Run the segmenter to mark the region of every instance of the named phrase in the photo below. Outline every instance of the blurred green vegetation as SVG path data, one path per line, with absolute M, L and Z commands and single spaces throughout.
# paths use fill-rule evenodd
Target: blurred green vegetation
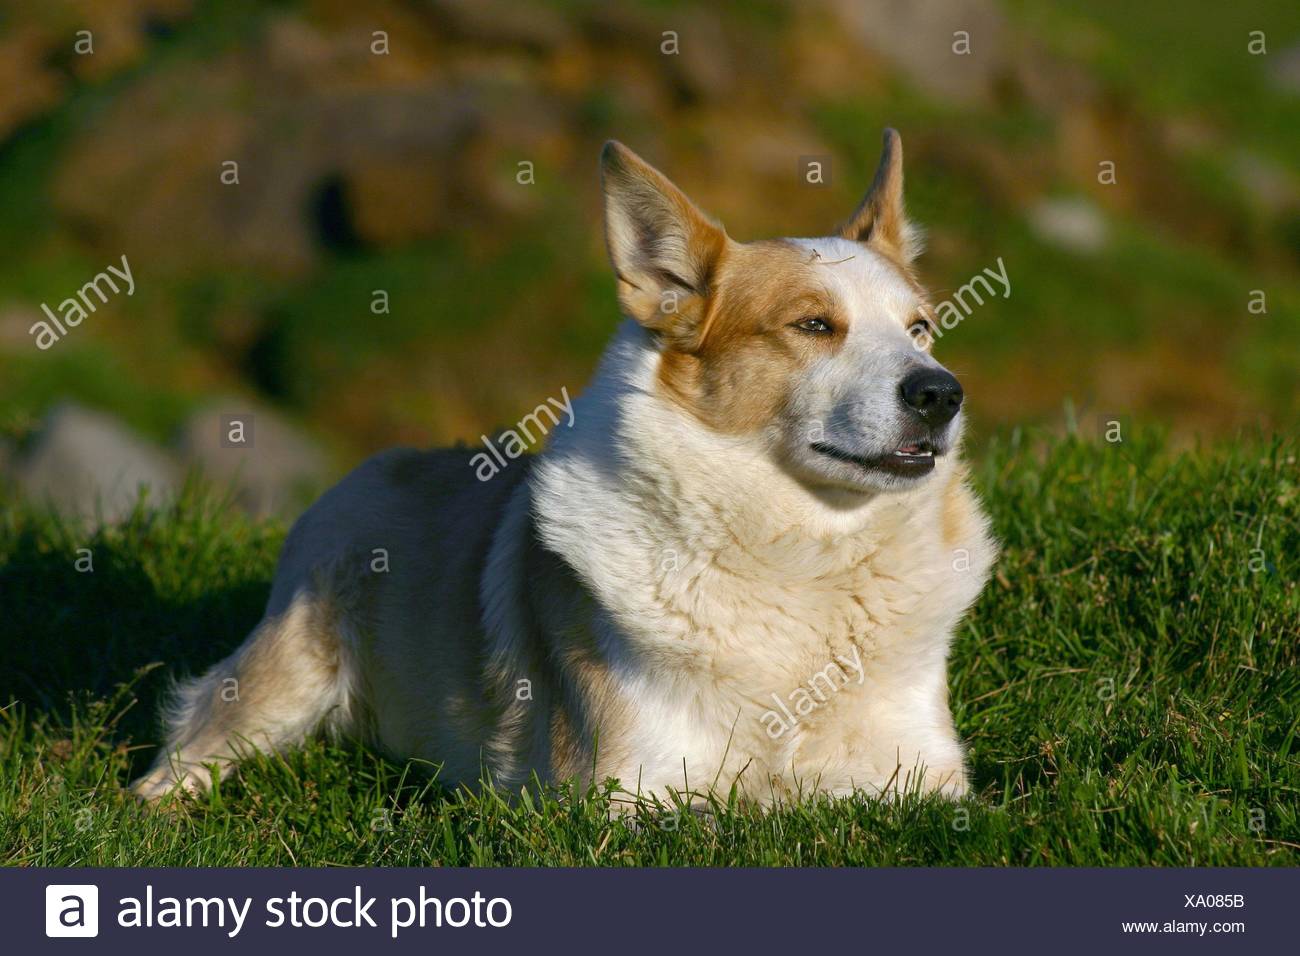
M 856 26 L 844 3 L 492 2 L 487 4 L 382 2 L 361 10 L 340 2 L 135 2 L 84 14 L 69 4 L 14 3 L 0 13 L 0 44 L 55 91 L 34 106 L 13 90 L 0 115 L 0 434 L 20 439 L 63 396 L 107 409 L 160 441 L 206 396 L 223 393 L 281 407 L 334 449 L 341 465 L 382 444 L 472 439 L 563 387 L 581 387 L 618 318 L 601 238 L 596 152 L 604 138 L 619 137 L 662 167 L 740 238 L 825 231 L 852 208 L 869 181 L 883 125 L 900 128 L 907 149 L 909 206 L 932 240 L 921 273 L 941 299 L 1001 257 L 1014 284 L 1011 297 L 987 303 L 940 342 L 938 356 L 964 377 L 978 427 L 1017 421 L 1059 422 L 1064 404 L 1165 422 L 1176 434 L 1229 433 L 1244 423 L 1286 429 L 1300 421 L 1300 97 L 1296 90 L 1300 10 L 1288 3 L 1067 6 L 1036 0 L 975 4 L 970 90 L 936 88 L 927 78 L 958 65 L 947 45 L 959 18 L 937 2 L 925 23 L 897 22 L 931 46 L 898 50 Z M 135 297 L 108 305 L 47 353 L 25 334 L 41 302 L 59 301 L 125 250 L 140 277 Z M 1099 249 L 1073 248 L 1034 225 L 1039 205 L 1064 198 L 1084 207 L 1105 232 Z M 831 153 L 832 187 L 808 190 L 795 177 L 798 156 Z M 79 25 L 101 31 L 93 58 L 69 53 Z M 241 162 L 241 186 L 219 185 L 221 157 Z M 394 53 L 370 55 L 371 31 L 385 29 Z M 1248 55 L 1249 31 L 1265 31 L 1268 55 Z M 663 30 L 678 32 L 682 55 L 661 54 Z M 1097 164 L 1116 162 L 1116 186 L 1098 184 Z M 1248 312 L 1252 289 L 1267 294 L 1267 314 Z M 534 163 L 534 186 L 517 185 L 519 162 Z M 389 294 L 389 313 L 370 311 L 377 289 Z M 472 116 L 462 129 L 446 118 L 464 106 Z

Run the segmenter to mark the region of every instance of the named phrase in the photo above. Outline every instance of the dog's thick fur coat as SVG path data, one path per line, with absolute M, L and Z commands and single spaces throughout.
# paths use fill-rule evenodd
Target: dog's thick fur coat
M 615 143 L 604 154 L 607 237 L 626 319 L 574 410 L 573 428 L 558 430 L 541 456 L 516 461 L 489 482 L 476 479 L 471 450 L 385 452 L 367 461 L 321 498 L 295 525 L 284 547 L 265 616 L 239 650 L 178 691 L 165 748 L 135 790 L 152 799 L 178 787 L 198 790 L 250 748 L 283 751 L 321 728 L 439 766 L 441 781 L 518 788 L 533 779 L 617 778 L 630 793 L 732 788 L 763 804 L 814 791 L 888 793 L 909 785 L 959 796 L 967 786 L 964 755 L 947 706 L 946 660 L 953 629 L 986 581 L 995 551 L 956 454 L 961 419 L 925 432 L 925 452 L 907 435 L 920 434 L 897 396 L 899 378 L 911 369 L 939 367 L 907 334 L 928 306 L 908 267 L 917 243 L 901 211 L 901 147 L 891 130 L 873 190 L 836 238 L 737 244 L 656 171 Z M 890 457 L 934 468 L 924 477 L 898 477 L 877 462 Z

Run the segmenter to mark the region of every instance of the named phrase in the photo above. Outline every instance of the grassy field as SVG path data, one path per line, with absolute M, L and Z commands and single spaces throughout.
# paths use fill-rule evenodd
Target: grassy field
M 402 767 L 374 754 L 316 744 L 301 754 L 253 761 L 202 801 L 166 813 L 143 810 L 120 789 L 151 756 L 156 706 L 169 672 L 201 668 L 238 642 L 260 615 L 283 527 L 251 523 L 196 491 L 175 508 L 85 537 L 14 506 L 0 520 L 0 702 L 0 864 L 45 865 L 1300 865 L 1300 483 L 1296 441 L 1257 436 L 1174 454 L 1155 437 L 1127 436 L 1122 443 L 1010 433 L 980 444 L 976 474 L 1006 548 L 997 575 L 957 638 L 951 680 L 958 727 L 970 744 L 976 794 L 959 804 L 923 799 L 812 801 L 765 815 L 719 801 L 713 814 L 654 812 L 635 825 L 608 818 L 606 783 L 521 802 L 443 790 L 419 766 Z M 77 570 L 78 548 L 88 548 L 94 570 Z

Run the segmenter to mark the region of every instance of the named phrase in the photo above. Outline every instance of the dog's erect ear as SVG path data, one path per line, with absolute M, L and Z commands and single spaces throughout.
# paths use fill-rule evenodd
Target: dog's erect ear
M 901 139 L 896 130 L 888 127 L 884 132 L 882 153 L 873 182 L 867 194 L 855 212 L 839 230 L 840 237 L 870 244 L 906 265 L 919 255 L 921 244 L 920 231 L 907 221 L 904 210 L 903 193 L 903 157 Z
M 605 144 L 601 157 L 607 247 L 617 279 L 620 305 L 627 315 L 679 345 L 688 348 L 704 315 L 710 283 L 728 239 L 722 227 L 702 212 L 664 176 L 616 140 Z

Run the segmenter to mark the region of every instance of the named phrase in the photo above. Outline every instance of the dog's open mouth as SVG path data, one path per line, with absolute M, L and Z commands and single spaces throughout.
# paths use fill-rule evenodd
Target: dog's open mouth
M 907 476 L 919 476 L 933 471 L 937 451 L 929 441 L 921 440 L 900 444 L 892 453 L 874 457 L 857 455 L 822 442 L 814 443 L 809 447 L 821 454 L 872 471 L 883 471 L 891 474 Z

